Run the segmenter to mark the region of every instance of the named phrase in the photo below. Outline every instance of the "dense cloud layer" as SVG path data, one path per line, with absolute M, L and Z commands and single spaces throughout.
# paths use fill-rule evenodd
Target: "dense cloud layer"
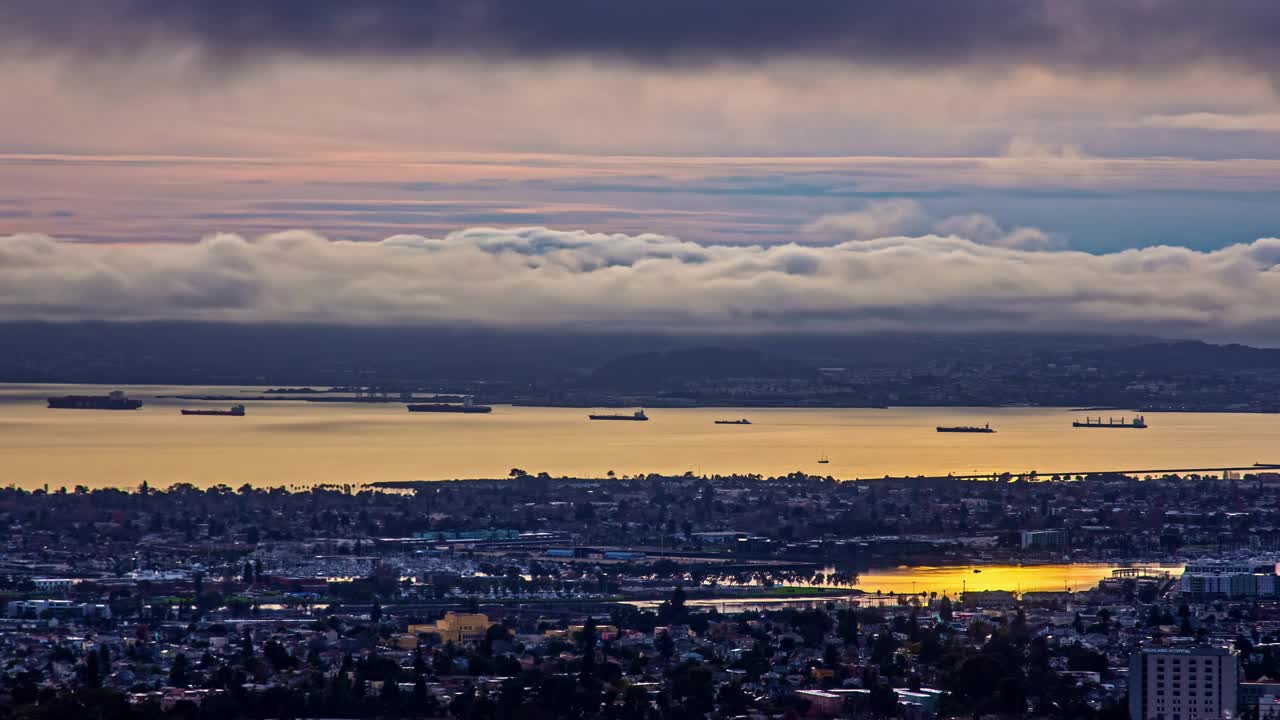
M 973 61 L 1126 68 L 1224 59 L 1266 70 L 1276 67 L 1280 5 L 1262 0 L 1081 0 L 984 0 L 978 3 L 943 0 L 814 0 L 796 3 L 767 0 L 468 0 L 304 0 L 47 0 L 0 4 L 0 40 L 38 50 L 134 50 L 156 44 L 195 46 L 220 59 L 241 59 L 263 53 L 404 55 L 437 54 L 530 58 L 594 57 L 654 63 L 757 60 L 779 57 L 828 57 L 877 63 L 930 65 Z
M 1177 247 L 1153 247 L 1102 255 L 1063 251 L 1031 251 L 939 235 L 852 240 L 831 246 L 710 247 L 659 235 L 609 235 L 534 228 L 510 229 L 473 228 L 439 238 L 399 235 L 377 243 L 342 242 L 295 230 L 251 240 L 231 235 L 213 236 L 195 244 L 94 245 L 31 235 L 0 236 L 0 320 L 160 319 L 381 324 L 481 324 L 491 326 L 753 332 L 903 330 L 953 331 L 992 330 L 1120 332 L 1280 342 L 1280 239 L 1270 238 L 1205 253 Z M 979 232 L 992 231 L 981 219 L 970 219 Z

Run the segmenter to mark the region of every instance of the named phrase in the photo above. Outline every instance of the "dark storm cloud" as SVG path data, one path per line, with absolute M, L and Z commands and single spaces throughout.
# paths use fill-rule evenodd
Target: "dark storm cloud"
M 193 46 L 217 61 L 243 61 L 265 54 L 409 56 L 444 55 L 527 59 L 585 57 L 658 64 L 728 60 L 752 61 L 784 57 L 818 57 L 877 63 L 929 65 L 960 62 L 1028 62 L 1085 67 L 1148 67 L 1218 59 L 1269 71 L 1280 57 L 1274 38 L 1280 35 L 1280 3 L 1264 0 L 1080 0 L 984 0 L 975 3 L 946 0 L 644 0 L 371 0 L 357 3 L 346 0 L 49 0 L 42 2 L 9 2 L 0 7 L 0 38 L 33 52 L 128 52 L 154 45 Z

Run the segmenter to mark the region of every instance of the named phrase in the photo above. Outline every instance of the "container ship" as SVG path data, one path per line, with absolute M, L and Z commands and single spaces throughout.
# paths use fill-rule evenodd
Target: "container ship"
M 987 424 L 981 427 L 975 426 L 937 426 L 936 431 L 940 433 L 975 433 L 988 434 L 997 432 Z
M 590 420 L 607 420 L 630 421 L 646 421 L 649 419 L 642 408 L 631 414 L 591 414 L 588 416 Z
M 1100 417 L 1095 420 L 1087 417 L 1084 422 L 1076 421 L 1073 422 L 1073 427 L 1080 428 L 1116 428 L 1139 429 L 1146 429 L 1148 426 L 1143 416 L 1139 416 L 1130 422 L 1122 418 L 1118 423 L 1114 418 L 1109 418 L 1105 424 Z
M 410 404 L 406 406 L 409 412 L 457 413 L 474 414 L 490 413 L 493 407 L 475 404 L 473 396 L 464 396 L 462 403 L 434 403 Z
M 182 409 L 181 414 L 185 416 L 233 416 L 240 417 L 246 415 L 245 406 L 242 404 L 237 404 L 228 409 Z
M 718 425 L 750 425 L 751 423 L 747 418 L 743 418 L 736 420 L 715 420 L 714 423 Z
M 48 408 L 55 409 L 117 410 L 136 410 L 143 406 L 142 401 L 127 397 L 123 391 L 113 391 L 106 395 L 99 396 L 83 395 L 72 395 L 52 397 L 47 398 Z

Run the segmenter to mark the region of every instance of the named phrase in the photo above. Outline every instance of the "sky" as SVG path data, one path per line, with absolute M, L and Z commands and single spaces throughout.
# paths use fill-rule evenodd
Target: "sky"
M 934 1 L 595 0 L 369 0 L 48 0 L 0 4 L 0 320 L 155 319 L 637 327 L 688 330 L 1092 330 L 1280 343 L 1280 61 L 1280 5 L 1269 0 L 1038 0 Z

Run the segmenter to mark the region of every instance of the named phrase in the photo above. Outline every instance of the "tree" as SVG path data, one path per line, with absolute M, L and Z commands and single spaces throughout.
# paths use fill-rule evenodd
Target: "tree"
M 838 646 L 834 644 L 827 644 L 824 650 L 823 663 L 828 668 L 834 668 L 839 665 L 842 655 Z
M 716 705 L 722 716 L 729 717 L 746 714 L 748 707 L 748 699 L 742 688 L 741 684 L 737 682 L 732 682 L 721 685 L 717 697 Z
M 381 690 L 380 699 L 385 709 L 393 711 L 399 707 L 400 703 L 400 695 L 398 681 L 394 678 L 384 679 Z
M 111 674 L 111 651 L 103 644 L 97 648 L 97 665 L 102 672 L 102 676 L 105 678 Z
M 91 688 L 97 688 L 101 686 L 102 674 L 100 664 L 100 658 L 98 652 L 89 652 L 82 670 L 82 680 L 85 686 Z
M 943 622 L 950 623 L 954 616 L 952 602 L 948 596 L 944 595 L 939 603 L 939 617 Z
M 659 607 L 659 617 L 661 621 L 672 623 L 682 623 L 687 621 L 688 615 L 688 610 L 686 604 L 686 594 L 682 587 L 677 585 L 674 589 L 670 598 L 665 605 Z
M 851 610 L 840 610 L 837 614 L 837 634 L 844 643 L 849 646 L 857 646 L 859 643 L 859 626 L 857 616 L 855 612 Z
M 688 717 L 701 718 L 715 709 L 715 690 L 711 670 L 698 665 L 682 664 L 671 673 L 671 690 L 674 697 L 679 700 Z
M 673 657 L 675 650 L 675 644 L 668 630 L 662 630 L 654 640 L 660 655 L 663 659 L 668 661 Z
M 1027 691 L 1026 680 L 1020 669 L 1015 669 L 1000 680 L 997 691 L 997 701 L 1000 711 L 1006 714 L 1014 716 L 1024 716 L 1027 711 Z
M 169 675 L 168 682 L 170 686 L 178 688 L 186 688 L 189 683 L 189 661 L 185 654 L 180 653 L 175 656 Z
M 972 657 L 962 662 L 950 678 L 951 692 L 971 708 L 976 719 L 989 706 L 996 695 L 999 683 L 1005 674 L 1003 666 L 993 657 L 985 654 Z
M 592 687 L 595 683 L 597 628 L 593 617 L 588 616 L 584 624 L 579 643 L 581 655 L 581 659 L 579 681 L 583 686 Z
M 1161 625 L 1161 615 L 1159 607 L 1156 605 L 1152 605 L 1149 609 L 1146 625 L 1149 627 L 1155 627 Z
M 868 709 L 875 717 L 896 717 L 898 713 L 898 702 L 896 693 L 889 685 L 882 683 L 877 683 L 871 690 L 868 696 Z
M 898 644 L 892 633 L 886 629 L 876 634 L 872 643 L 871 650 L 871 659 L 878 663 L 884 663 L 890 661 L 897 650 Z

